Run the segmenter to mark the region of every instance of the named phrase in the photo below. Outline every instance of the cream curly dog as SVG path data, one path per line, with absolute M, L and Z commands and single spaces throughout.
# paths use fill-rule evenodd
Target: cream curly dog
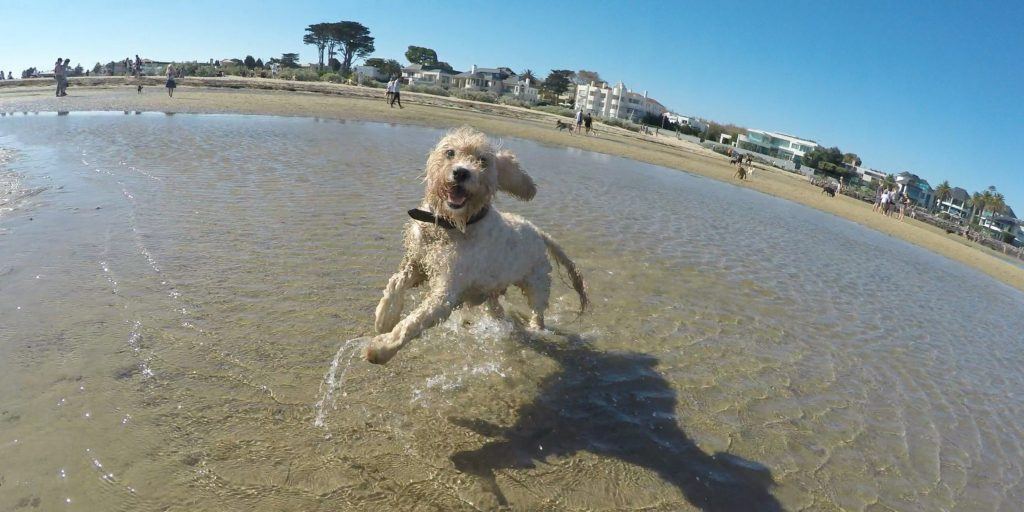
M 521 169 L 514 155 L 507 150 L 497 151 L 484 134 L 468 127 L 450 131 L 429 154 L 425 174 L 426 192 L 421 208 L 409 211 L 411 217 L 404 234 L 406 252 L 399 270 L 390 279 L 375 312 L 375 329 L 378 335 L 367 345 L 364 356 L 372 363 L 385 364 L 406 344 L 427 329 L 445 320 L 456 307 L 484 305 L 491 316 L 502 317 L 503 311 L 499 298 L 510 285 L 522 289 L 532 311 L 531 326 L 542 330 L 550 293 L 552 268 L 547 254 L 565 268 L 585 310 L 588 304 L 586 286 L 575 265 L 552 238 L 520 216 L 500 212 L 491 204 L 496 191 L 502 191 L 522 200 L 531 200 L 537 191 L 531 177 Z M 429 292 L 423 302 L 405 318 L 401 318 L 405 291 L 424 283 L 429 286 Z

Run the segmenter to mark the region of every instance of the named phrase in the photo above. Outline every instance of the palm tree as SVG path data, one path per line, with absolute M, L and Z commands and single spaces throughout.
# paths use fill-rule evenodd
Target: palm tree
M 985 198 L 981 192 L 976 192 L 972 194 L 971 200 L 972 210 L 970 219 L 973 220 L 978 215 L 980 219 L 980 215 L 984 210 Z
M 941 202 L 950 198 L 952 194 L 952 188 L 947 179 L 937 186 L 935 190 L 935 194 L 936 204 L 941 204 Z
M 992 195 L 991 201 L 989 205 L 989 209 L 995 214 L 1003 214 L 1006 210 L 1006 205 L 1004 195 L 998 192 L 994 192 Z
M 532 82 L 536 82 L 536 78 L 533 71 L 530 69 L 525 69 L 520 75 L 521 78 L 528 79 Z

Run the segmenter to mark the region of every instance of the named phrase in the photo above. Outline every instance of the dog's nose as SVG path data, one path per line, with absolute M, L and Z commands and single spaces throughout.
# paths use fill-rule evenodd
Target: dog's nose
M 463 167 L 459 167 L 453 170 L 453 179 L 458 183 L 464 182 L 469 178 L 470 174 L 469 170 Z

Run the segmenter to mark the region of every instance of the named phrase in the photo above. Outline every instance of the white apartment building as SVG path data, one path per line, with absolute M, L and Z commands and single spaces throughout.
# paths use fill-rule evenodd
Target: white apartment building
M 667 113 L 667 109 L 660 103 L 648 96 L 646 90 L 641 94 L 630 90 L 620 81 L 613 87 L 609 88 L 606 83 L 596 84 L 578 85 L 576 89 L 575 104 L 576 108 L 600 117 L 625 119 L 639 122 L 647 113 L 659 116 Z

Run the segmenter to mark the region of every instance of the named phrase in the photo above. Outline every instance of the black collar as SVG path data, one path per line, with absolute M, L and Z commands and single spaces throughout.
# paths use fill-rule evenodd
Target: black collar
M 409 216 L 415 220 L 428 223 L 435 224 L 446 229 L 452 229 L 456 227 L 452 222 L 442 217 L 437 216 L 433 213 L 422 209 L 412 209 L 407 212 Z M 486 206 L 467 221 L 467 225 L 473 224 L 481 220 L 488 214 L 489 210 Z

